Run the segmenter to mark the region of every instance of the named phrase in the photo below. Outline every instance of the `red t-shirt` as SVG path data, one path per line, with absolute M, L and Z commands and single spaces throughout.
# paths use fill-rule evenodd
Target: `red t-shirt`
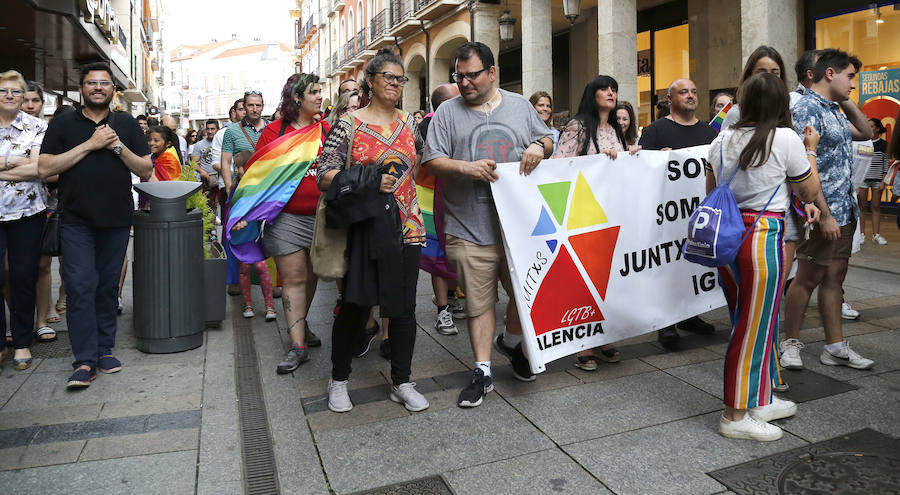
M 298 187 L 282 211 L 292 214 L 311 216 L 316 214 L 317 204 L 321 193 L 316 184 L 316 167 L 317 163 L 313 163 L 301 181 Z M 281 130 L 282 119 L 278 119 L 265 127 L 261 133 L 257 145 L 257 150 L 277 139 Z M 324 143 L 325 138 L 330 129 L 329 123 L 323 121 L 313 123 L 312 125 L 322 125 L 322 142 Z M 285 135 L 298 129 L 289 124 L 285 128 Z

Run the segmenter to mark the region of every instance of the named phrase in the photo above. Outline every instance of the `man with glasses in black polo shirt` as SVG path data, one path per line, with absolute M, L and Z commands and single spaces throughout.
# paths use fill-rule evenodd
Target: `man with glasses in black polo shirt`
M 81 68 L 79 89 L 84 103 L 80 110 L 59 115 L 50 122 L 42 146 L 38 167 L 41 178 L 59 174 L 59 209 L 61 213 L 59 232 L 62 249 L 61 268 L 68 295 L 68 329 L 75 360 L 75 373 L 68 379 L 67 388 L 85 388 L 95 379 L 97 368 L 106 374 L 121 371 L 122 363 L 112 355 L 117 328 L 116 317 L 118 280 L 127 249 L 133 204 L 131 192 L 131 173 L 148 180 L 153 170 L 147 141 L 137 121 L 128 114 L 110 112 L 109 105 L 115 92 L 111 69 L 105 63 L 93 63 Z

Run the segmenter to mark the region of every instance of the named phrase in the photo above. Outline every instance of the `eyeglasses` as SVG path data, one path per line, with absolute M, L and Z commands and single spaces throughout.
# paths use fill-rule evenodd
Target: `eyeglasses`
M 373 73 L 373 75 L 381 74 L 384 79 L 386 83 L 391 84 L 395 83 L 403 86 L 409 81 L 408 77 L 401 75 L 397 75 L 387 71 L 377 72 Z
M 244 93 L 245 98 L 247 96 L 253 95 L 262 96 L 262 94 L 260 91 L 252 90 L 249 90 Z
M 454 72 L 451 77 L 458 83 L 462 82 L 464 78 L 472 82 L 478 78 L 481 73 L 489 69 L 489 66 L 480 70 L 472 72 L 460 73 L 462 72 Z
M 23 95 L 24 91 L 17 89 L 0 88 L 0 96 L 5 96 L 10 95 L 14 97 L 18 97 Z
M 83 85 L 87 87 L 97 87 L 108 88 L 112 86 L 114 82 L 107 80 L 86 80 Z

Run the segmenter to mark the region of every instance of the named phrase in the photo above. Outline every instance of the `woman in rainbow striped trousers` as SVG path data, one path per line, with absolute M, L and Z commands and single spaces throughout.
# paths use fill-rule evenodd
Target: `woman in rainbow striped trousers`
M 719 425 L 719 433 L 726 437 L 764 441 L 778 440 L 782 435 L 782 429 L 768 422 L 796 414 L 796 404 L 773 396 L 773 378 L 778 371 L 773 341 L 778 325 L 778 314 L 782 290 L 784 214 L 789 205 L 790 192 L 785 182 L 802 201 L 812 203 L 819 191 L 820 185 L 815 170 L 815 151 L 820 136 L 808 126 L 802 140 L 793 129 L 787 90 L 783 82 L 773 74 L 763 73 L 752 76 L 739 88 L 741 119 L 737 124 L 722 131 L 710 147 L 707 192 L 712 191 L 719 182 L 724 182 L 740 168 L 730 185 L 749 233 L 732 264 L 719 268 L 720 280 L 728 303 L 733 329 L 725 360 L 724 395 L 724 412 Z M 720 178 L 716 175 L 724 160 Z M 811 221 L 817 221 L 816 215 L 810 215 Z

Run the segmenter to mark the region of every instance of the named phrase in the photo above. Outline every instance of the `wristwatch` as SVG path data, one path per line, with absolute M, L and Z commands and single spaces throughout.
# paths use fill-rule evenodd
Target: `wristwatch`
M 122 152 L 123 148 L 123 146 L 121 143 L 114 145 L 111 150 L 115 155 L 120 156 Z

